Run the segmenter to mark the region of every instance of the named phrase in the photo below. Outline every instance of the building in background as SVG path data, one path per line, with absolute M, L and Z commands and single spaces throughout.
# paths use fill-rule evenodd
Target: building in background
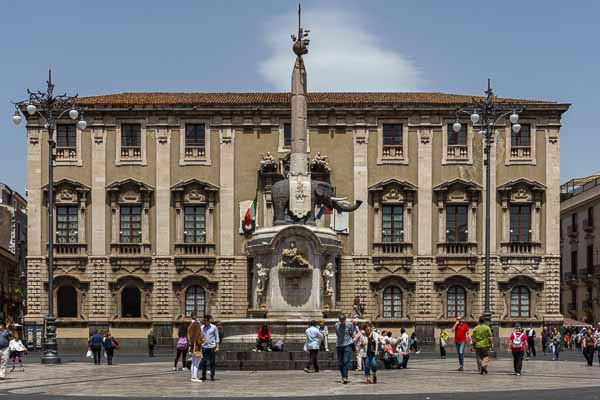
M 598 252 L 600 248 L 600 230 L 596 231 L 600 221 L 600 173 L 584 178 L 573 179 L 561 186 L 561 220 L 560 237 L 561 241 L 562 311 L 566 317 L 572 318 L 591 323 L 600 320 L 600 290 L 598 284 L 600 269 Z M 594 221 L 599 218 L 599 222 Z
M 3 183 L 0 183 L 0 319 L 10 319 L 15 322 L 22 322 L 24 314 L 25 294 L 26 285 L 25 281 L 26 275 L 27 235 L 27 202 L 22 196 Z

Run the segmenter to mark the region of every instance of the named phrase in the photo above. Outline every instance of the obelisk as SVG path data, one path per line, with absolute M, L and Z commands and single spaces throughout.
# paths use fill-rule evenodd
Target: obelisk
M 306 71 L 302 56 L 308 53 L 308 30 L 304 30 L 301 26 L 301 8 L 299 4 L 298 13 L 298 35 L 292 35 L 293 45 L 293 50 L 296 55 L 292 76 L 291 93 L 291 126 L 292 132 L 289 179 L 290 193 L 289 210 L 296 220 L 303 220 L 311 213 L 311 182 L 308 167 L 307 140 L 307 126 Z

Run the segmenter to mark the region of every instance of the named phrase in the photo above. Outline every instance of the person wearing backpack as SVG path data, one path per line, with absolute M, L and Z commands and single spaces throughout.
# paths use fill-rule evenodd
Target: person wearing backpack
M 118 349 L 119 345 L 118 341 L 114 338 L 110 332 L 111 331 L 107 331 L 105 334 L 102 344 L 104 348 L 107 360 L 108 365 L 113 365 L 113 361 L 114 351 L 116 349 Z
M 182 371 L 185 366 L 188 351 L 189 347 L 189 342 L 187 336 L 187 330 L 183 326 L 179 328 L 178 334 L 178 338 L 176 344 L 176 355 L 174 364 L 173 371 Z M 178 362 L 181 357 L 182 367 L 178 369 Z
M 101 353 L 102 349 L 103 337 L 96 329 L 90 337 L 88 341 L 88 347 L 92 352 L 95 365 L 101 365 Z
M 514 371 L 515 375 L 519 376 L 521 375 L 524 353 L 527 348 L 528 339 L 521 326 L 517 324 L 514 331 L 509 338 L 509 342 L 508 351 L 512 352 L 513 358 Z

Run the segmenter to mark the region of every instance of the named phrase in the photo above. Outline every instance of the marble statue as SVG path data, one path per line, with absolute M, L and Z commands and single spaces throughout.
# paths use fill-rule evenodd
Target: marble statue
M 290 242 L 290 246 L 282 251 L 282 267 L 299 268 L 309 268 L 309 263 L 307 259 L 301 254 L 296 246 L 295 242 Z
M 256 272 L 257 278 L 256 289 L 257 299 L 257 303 L 260 307 L 265 301 L 267 284 L 269 279 L 269 268 L 265 267 L 260 263 L 257 263 L 256 266 L 257 271 Z

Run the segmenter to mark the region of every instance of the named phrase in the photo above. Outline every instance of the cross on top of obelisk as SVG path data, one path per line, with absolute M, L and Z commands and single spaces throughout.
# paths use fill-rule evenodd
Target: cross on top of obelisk
M 291 37 L 294 43 L 293 46 L 293 50 L 296 55 L 300 57 L 308 53 L 308 46 L 310 42 L 308 38 L 309 30 L 307 29 L 303 29 L 301 25 L 301 3 L 298 6 L 298 34 L 292 34 Z

